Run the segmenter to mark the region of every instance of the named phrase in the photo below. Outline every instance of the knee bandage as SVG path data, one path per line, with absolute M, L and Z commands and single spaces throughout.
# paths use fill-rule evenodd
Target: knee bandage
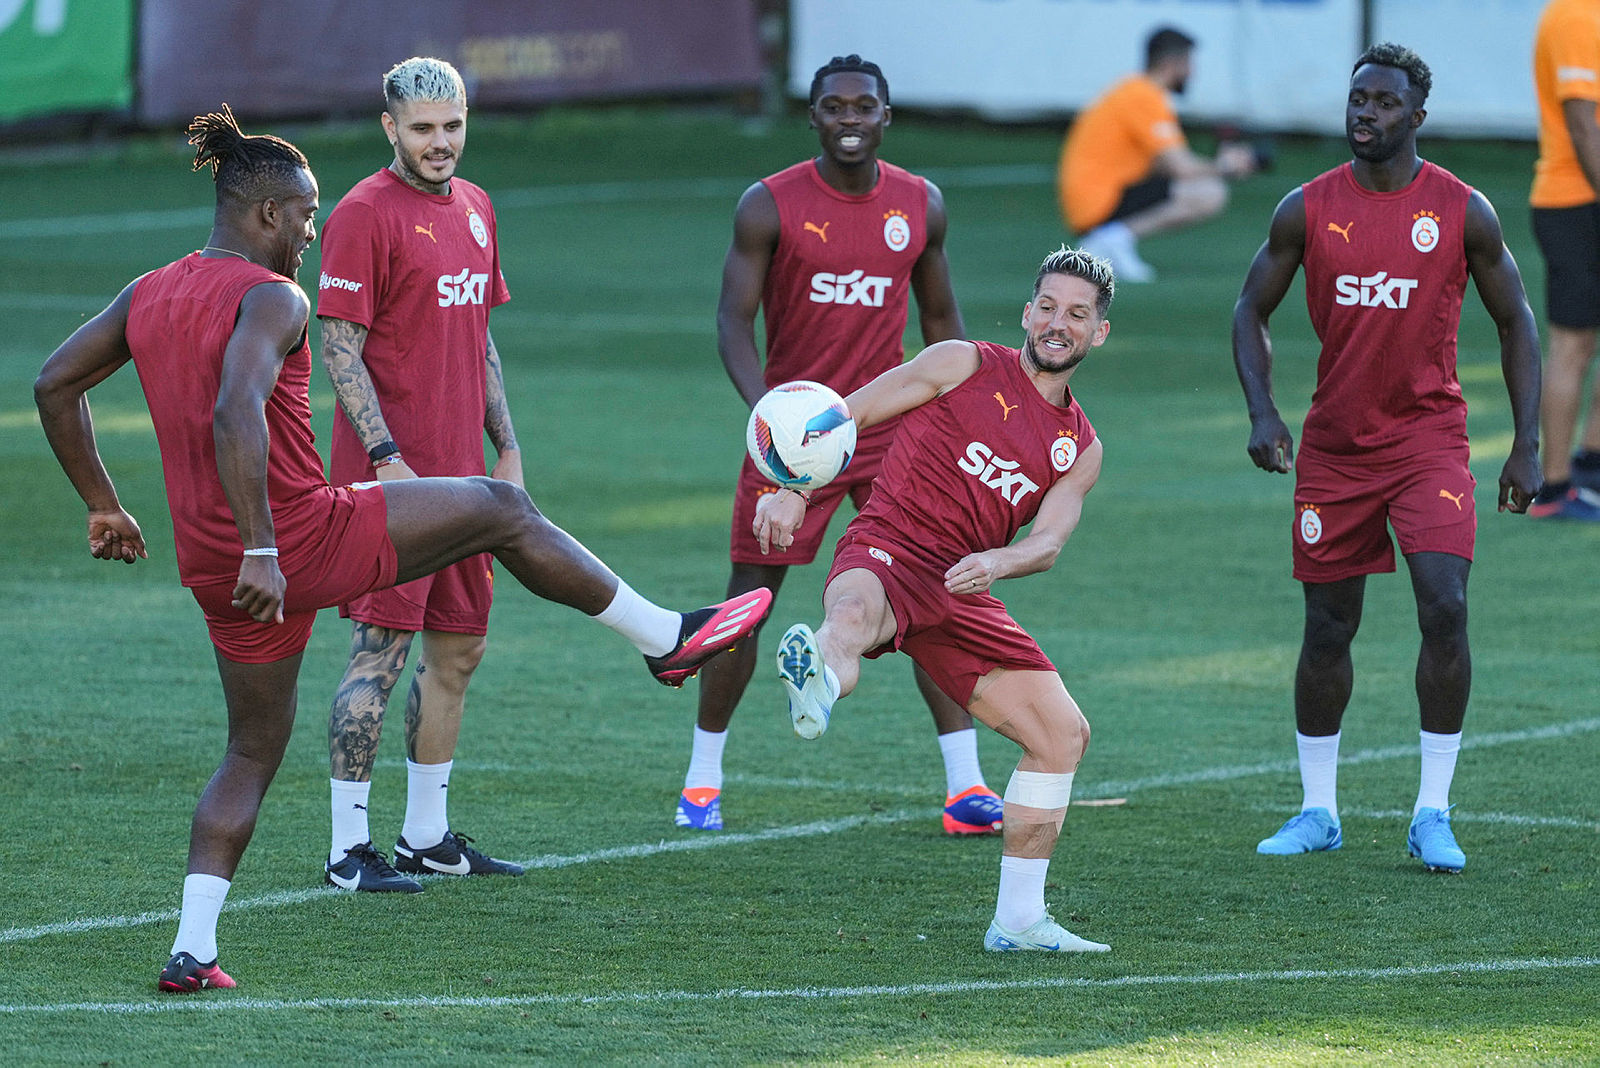
M 1003 798 L 1007 806 L 1012 804 L 1045 810 L 1064 810 L 1069 804 L 1074 773 L 1046 773 L 1017 770 L 1012 773 Z

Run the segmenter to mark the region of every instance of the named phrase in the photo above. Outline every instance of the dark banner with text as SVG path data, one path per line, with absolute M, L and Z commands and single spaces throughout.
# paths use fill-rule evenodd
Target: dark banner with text
M 269 0 L 248 4 L 220 4 L 213 0 L 146 0 L 140 5 L 138 118 L 151 125 L 182 121 L 226 101 L 242 116 L 261 117 L 372 113 L 382 110 L 381 74 L 394 64 L 413 55 L 444 57 L 461 70 L 472 106 L 513 107 L 562 100 L 724 92 L 757 86 L 761 73 L 754 0 L 587 0 L 583 3 L 476 0 L 424 4 L 383 0 Z

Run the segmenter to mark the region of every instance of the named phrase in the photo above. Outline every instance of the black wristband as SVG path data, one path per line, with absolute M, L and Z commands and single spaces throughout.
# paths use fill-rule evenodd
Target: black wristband
M 393 440 L 389 439 L 366 451 L 370 461 L 374 464 L 389 456 L 399 453 L 400 449 Z

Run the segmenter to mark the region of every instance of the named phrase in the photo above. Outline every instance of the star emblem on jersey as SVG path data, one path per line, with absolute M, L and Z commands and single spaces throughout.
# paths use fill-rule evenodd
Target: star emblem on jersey
M 1072 431 L 1062 431 L 1060 435 L 1052 444 L 1050 452 L 1050 457 L 1052 465 L 1057 471 L 1066 472 L 1072 467 L 1076 460 L 1078 453 L 1078 444 L 1076 436 Z
M 1440 229 L 1437 214 L 1427 210 L 1414 214 L 1411 235 L 1412 244 L 1419 252 L 1428 253 L 1437 247 L 1440 237 Z
M 827 220 L 819 227 L 810 221 L 806 221 L 803 226 L 804 231 L 816 234 L 824 244 L 827 243 L 827 227 L 831 224 Z
M 893 209 L 884 214 L 884 239 L 888 248 L 896 252 L 903 251 L 909 246 L 911 239 L 911 229 L 909 220 L 905 213 L 897 209 Z
M 489 237 L 486 225 L 478 214 L 469 207 L 467 213 L 469 228 L 474 239 L 481 248 L 487 248 L 489 243 Z
M 437 240 L 432 232 L 433 224 L 430 222 L 427 227 L 419 225 L 414 225 L 414 233 L 422 234 L 430 239 L 433 243 L 437 244 Z
M 1310 546 L 1319 542 L 1323 532 L 1323 525 L 1320 515 L 1320 509 L 1313 505 L 1308 504 L 1302 506 L 1298 527 L 1302 540 Z

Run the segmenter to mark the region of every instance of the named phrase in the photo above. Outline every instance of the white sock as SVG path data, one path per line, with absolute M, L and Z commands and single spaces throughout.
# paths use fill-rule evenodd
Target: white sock
M 617 591 L 609 606 L 593 618 L 631 641 L 642 654 L 649 656 L 661 656 L 671 651 L 678 643 L 682 622 L 682 615 L 656 605 L 638 594 L 619 578 Z
M 706 788 L 720 790 L 723 783 L 722 756 L 728 732 L 708 732 L 696 726 L 693 731 L 693 740 L 691 760 L 684 782 L 684 789 Z
M 1335 823 L 1339 823 L 1339 817 L 1336 796 L 1338 754 L 1341 732 L 1328 736 L 1308 736 L 1297 732 L 1296 736 L 1303 790 L 1302 810 L 1319 807 L 1326 809 Z
M 221 877 L 207 874 L 187 874 L 184 880 L 179 928 L 170 953 L 187 952 L 201 964 L 210 964 L 218 959 L 216 928 L 221 909 L 230 886 L 230 881 Z
M 401 835 L 412 848 L 423 849 L 439 844 L 449 829 L 447 813 L 448 786 L 453 760 L 438 764 L 419 764 L 407 759 L 407 807 Z
M 938 741 L 944 760 L 947 784 L 947 797 L 954 797 L 975 786 L 986 785 L 978 760 L 975 728 L 968 728 L 939 735 Z
M 1044 890 L 1050 858 L 1025 858 L 1002 855 L 998 896 L 994 920 L 1001 927 L 1013 933 L 1019 933 L 1034 925 L 1045 913 Z
M 823 664 L 823 679 L 829 695 L 829 709 L 840 697 L 841 685 L 839 678 L 832 668 Z
M 1419 792 L 1413 814 L 1426 806 L 1443 810 L 1449 807 L 1448 798 L 1462 738 L 1461 732 L 1450 734 L 1434 733 L 1420 730 L 1421 773 Z
M 329 864 L 336 863 L 344 859 L 348 849 L 371 840 L 368 818 L 368 805 L 371 783 L 330 779 L 332 832 Z

